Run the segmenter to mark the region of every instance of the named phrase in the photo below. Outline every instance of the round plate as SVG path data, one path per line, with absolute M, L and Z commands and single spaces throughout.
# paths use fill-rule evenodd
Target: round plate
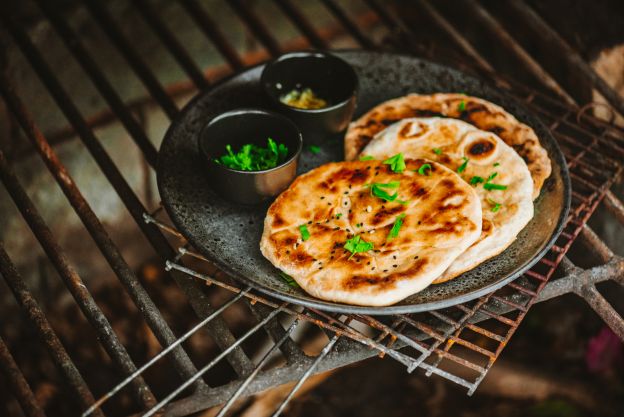
M 535 130 L 552 163 L 552 174 L 544 184 L 541 194 L 535 202 L 535 215 L 513 244 L 502 253 L 455 279 L 439 285 L 432 285 L 394 305 L 385 307 L 363 307 L 325 301 L 312 297 L 299 288 L 290 287 L 278 274 L 278 270 L 261 255 L 259 244 L 268 203 L 262 206 L 246 207 L 227 202 L 212 192 L 196 143 L 199 130 L 212 118 L 226 111 L 240 107 L 271 107 L 258 81 L 264 65 L 252 67 L 230 77 L 193 99 L 170 126 L 160 149 L 158 169 L 158 186 L 165 207 L 174 223 L 199 252 L 229 274 L 261 291 L 286 301 L 335 312 L 370 314 L 395 314 L 439 309 L 471 300 L 501 287 L 526 271 L 549 249 L 562 229 L 570 204 L 570 183 L 564 158 L 554 138 L 540 120 L 511 97 L 479 80 L 452 69 L 411 57 L 393 54 L 361 51 L 333 52 L 351 64 L 359 75 L 360 89 L 355 118 L 381 102 L 410 93 L 461 92 L 486 99 L 500 105 Z M 327 162 L 343 160 L 343 144 L 341 140 L 332 140 L 321 146 L 321 152 L 315 155 L 304 149 L 299 166 L 299 174 Z

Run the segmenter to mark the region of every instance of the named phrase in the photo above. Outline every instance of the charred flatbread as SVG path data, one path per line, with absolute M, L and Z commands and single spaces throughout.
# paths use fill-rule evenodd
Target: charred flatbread
M 326 300 L 351 304 L 373 306 L 390 305 L 428 286 L 464 251 L 481 235 L 481 207 L 475 190 L 446 167 L 427 159 L 405 160 L 405 168 L 400 173 L 401 164 L 385 164 L 381 161 L 361 161 L 329 163 L 300 176 L 271 205 L 266 216 L 260 246 L 263 255 L 275 266 L 290 276 L 310 295 Z M 417 173 L 425 164 L 429 165 L 429 175 L 421 175 Z
M 493 133 L 482 131 L 469 124 L 459 120 L 447 118 L 408 118 L 395 123 L 379 133 L 363 150 L 362 154 L 382 160 L 397 153 L 403 153 L 406 158 L 429 158 L 446 166 L 455 172 L 476 191 L 480 198 L 482 209 L 482 230 L 480 238 L 454 261 L 435 283 L 447 281 L 476 266 L 506 249 L 533 216 L 533 204 L 532 199 L 533 183 L 527 166 L 515 151 Z
M 373 138 L 376 134 L 390 125 L 402 119 L 412 117 L 432 117 L 439 116 L 460 119 L 473 125 L 482 130 L 489 131 L 497 135 L 517 152 L 526 163 L 533 179 L 534 186 L 532 195 L 535 200 L 539 194 L 543 183 L 551 175 L 551 164 L 546 151 L 540 144 L 539 140 L 533 129 L 522 123 L 500 106 L 479 98 L 460 94 L 441 93 L 430 95 L 411 94 L 385 102 L 375 107 L 355 121 L 351 123 L 345 137 L 345 154 L 346 160 L 354 160 L 360 152 Z

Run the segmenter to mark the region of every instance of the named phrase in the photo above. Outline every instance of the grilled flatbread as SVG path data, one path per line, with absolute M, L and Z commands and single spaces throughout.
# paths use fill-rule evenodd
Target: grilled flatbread
M 539 140 L 534 131 L 528 126 L 520 122 L 512 115 L 499 106 L 482 99 L 461 94 L 440 93 L 431 95 L 424 95 L 412 94 L 385 102 L 372 109 L 350 125 L 345 137 L 345 154 L 346 160 L 354 160 L 367 143 L 380 131 L 399 120 L 410 117 L 429 117 L 440 116 L 463 120 L 482 130 L 493 132 L 516 151 L 526 163 L 533 179 L 534 186 L 532 194 L 534 200 L 538 197 L 543 183 L 551 175 L 551 162 L 545 149 L 541 147 Z
M 493 133 L 482 131 L 469 124 L 456 119 L 442 118 L 408 118 L 394 124 L 381 132 L 363 149 L 362 154 L 382 160 L 401 151 L 407 158 L 429 158 L 446 166 L 459 173 L 467 183 L 471 183 L 480 198 L 482 209 L 482 230 L 480 239 L 456 259 L 435 283 L 445 282 L 478 265 L 484 261 L 500 253 L 514 241 L 517 235 L 533 216 L 533 206 L 532 197 L 533 183 L 526 165 L 516 152 Z
M 426 287 L 481 235 L 481 208 L 476 191 L 449 169 L 430 160 L 405 160 L 407 167 L 402 173 L 394 173 L 390 166 L 378 161 L 364 161 L 329 163 L 300 176 L 272 204 L 265 219 L 260 248 L 264 256 L 274 265 L 292 277 L 310 295 L 326 300 L 359 305 L 376 306 L 390 305 Z M 361 252 L 353 253 L 345 249 L 346 242 L 362 241 Z M 425 162 L 431 165 L 431 175 L 420 175 L 416 172 Z M 388 238 L 397 220 L 402 218 L 402 223 L 394 238 Z M 380 189 L 395 201 L 387 201 L 377 196 Z M 372 183 L 385 185 L 373 190 Z M 373 243 L 373 249 L 366 248 L 366 243 Z

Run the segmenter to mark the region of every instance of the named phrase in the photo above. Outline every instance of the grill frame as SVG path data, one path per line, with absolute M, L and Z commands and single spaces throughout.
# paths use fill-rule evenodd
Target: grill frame
M 161 230 L 182 237 L 176 230 L 149 213 L 122 177 L 115 164 L 94 137 L 93 128 L 65 92 L 17 21 L 3 13 L 3 23 L 32 64 L 157 253 L 165 261 L 170 275 L 189 296 L 189 301 L 200 319 L 209 320 L 205 329 L 222 350 L 230 353 L 223 355 L 241 378 L 211 389 L 199 377 L 193 387 L 194 393 L 167 406 L 167 415 L 183 415 L 225 402 L 246 377 L 249 385 L 244 395 L 291 380 L 299 380 L 291 392 L 292 395 L 311 374 L 348 364 L 382 352 L 405 364 L 409 372 L 419 366 L 467 387 L 472 394 L 513 334 L 531 305 L 570 292 L 582 296 L 617 334 L 624 339 L 624 321 L 597 290 L 595 284 L 604 280 L 616 280 L 623 285 L 624 259 L 613 254 L 585 223 L 604 198 L 606 207 L 624 225 L 623 204 L 608 190 L 622 171 L 622 165 L 615 165 L 613 174 L 597 185 L 588 176 L 604 175 L 585 161 L 602 147 L 602 156 L 620 149 L 606 138 L 608 134 L 621 135 L 622 131 L 586 115 L 586 108 L 575 108 L 567 95 L 512 37 L 498 33 L 502 42 L 527 63 L 527 67 L 545 86 L 561 96 L 565 104 L 497 75 L 492 67 L 443 15 L 425 0 L 418 1 L 434 23 L 446 32 L 462 51 L 476 61 L 470 67 L 493 78 L 501 86 L 512 86 L 515 94 L 549 121 L 551 129 L 574 129 L 576 139 L 556 131 L 557 138 L 571 149 L 569 164 L 576 184 L 575 207 L 560 243 L 540 263 L 545 271 L 527 277 L 539 281 L 535 289 L 512 282 L 512 291 L 523 293 L 522 305 L 515 296 L 487 295 L 482 303 L 465 307 L 459 326 L 443 338 L 428 323 L 413 318 L 398 317 L 400 326 L 419 327 L 421 333 L 395 328 L 369 316 L 350 316 L 343 319 L 309 309 L 303 312 L 291 310 L 298 319 L 313 322 L 328 332 L 328 342 L 316 358 L 305 355 L 300 347 L 287 336 L 292 331 L 273 320 L 275 308 L 289 308 L 270 300 L 265 301 L 251 290 L 241 297 L 275 342 L 273 349 L 280 349 L 288 365 L 259 372 L 220 316 L 203 299 L 190 296 L 202 285 L 187 276 L 210 281 L 214 285 L 227 285 L 233 296 L 245 290 L 230 284 L 227 277 L 211 278 L 208 274 L 189 269 L 182 264 L 183 256 L 202 258 L 182 244 L 175 251 Z M 163 346 L 171 345 L 177 341 L 4 75 L 0 79 L 1 94 Z M 0 153 L 2 180 L 24 217 L 72 290 L 77 301 L 103 335 L 108 334 L 109 340 L 103 343 L 126 376 L 138 372 Z M 90 59 L 79 39 L 63 26 L 62 18 L 42 0 L 35 0 L 152 166 L 155 161 L 155 150 L 126 106 Z M 177 105 L 136 53 L 102 2 L 86 0 L 86 7 L 170 119 L 177 114 Z M 81 407 L 93 404 L 93 397 L 63 348 L 40 320 L 34 300 L 6 256 L 0 256 L 3 277 L 23 286 L 14 287 L 58 365 L 81 399 Z M 479 366 L 448 351 L 458 343 L 489 358 L 472 384 L 424 360 L 433 353 L 469 368 Z M 182 4 L 234 69 L 246 65 L 196 0 L 183 0 Z M 199 81 L 175 39 L 144 0 L 135 6 L 200 89 L 209 85 Z M 479 328 L 476 323 L 490 317 L 510 326 L 493 353 L 460 337 L 463 331 Z M 595 87 L 622 113 L 624 103 L 557 34 L 549 32 L 549 41 L 562 47 L 570 64 L 590 78 Z M 283 50 L 251 8 L 248 9 L 239 0 L 230 3 L 241 20 L 274 57 Z M 2 348 L 1 362 L 16 383 L 16 394 L 28 415 L 40 415 L 36 402 L 11 362 L 10 353 Z M 402 19 L 373 0 L 365 0 L 382 25 L 397 26 L 406 39 L 403 46 L 407 50 L 417 50 L 417 42 Z M 321 2 L 360 46 L 375 46 L 348 13 L 332 0 Z M 578 236 L 590 244 L 587 247 L 605 263 L 585 271 L 577 267 L 564 255 Z M 313 45 L 326 42 L 289 0 L 274 0 Z M 197 370 L 181 347 L 172 349 L 175 369 L 185 379 L 197 375 Z M 151 408 L 157 403 L 140 377 L 129 380 L 143 409 Z M 474 1 L 464 1 L 494 32 L 501 32 L 495 18 Z M 354 319 L 378 331 L 378 341 L 360 333 L 348 324 Z M 522 15 L 533 29 L 543 29 L 540 16 L 524 12 Z M 547 284 L 559 262 L 566 276 Z M 421 353 L 416 359 L 398 350 L 407 345 Z M 521 312 L 512 321 L 505 314 L 518 310 Z M 593 126 L 581 127 L 578 122 L 583 120 Z M 526 8 L 515 0 L 512 7 Z M 437 341 L 427 345 L 427 335 Z M 591 193 L 578 192 L 584 188 L 593 189 Z M 277 411 L 282 410 L 290 395 Z M 588 129 L 601 129 L 599 134 Z

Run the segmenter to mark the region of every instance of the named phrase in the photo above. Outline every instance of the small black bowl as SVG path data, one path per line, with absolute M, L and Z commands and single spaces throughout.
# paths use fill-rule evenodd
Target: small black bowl
M 279 112 L 287 116 L 297 124 L 303 133 L 305 142 L 316 142 L 324 137 L 342 132 L 346 129 L 352 117 L 355 108 L 358 85 L 358 78 L 353 68 L 345 61 L 335 56 L 321 52 L 295 52 L 285 54 L 266 64 L 261 76 L 261 83 L 265 91 Z M 321 109 L 302 109 L 290 106 L 280 101 L 280 97 L 295 89 L 303 89 L 310 88 L 316 95 L 328 102 L 328 106 Z
M 277 195 L 287 188 L 296 176 L 297 165 L 303 142 L 301 133 L 294 123 L 282 115 L 260 109 L 246 108 L 226 112 L 212 119 L 201 131 L 198 140 L 200 152 L 206 160 L 211 185 L 216 192 L 228 200 L 244 204 L 254 204 L 259 203 Z M 228 168 L 214 160 L 227 153 L 226 145 L 230 145 L 235 153 L 245 144 L 253 144 L 266 147 L 269 136 L 277 143 L 283 143 L 288 149 L 286 160 L 281 164 L 273 168 L 259 171 L 246 171 Z

